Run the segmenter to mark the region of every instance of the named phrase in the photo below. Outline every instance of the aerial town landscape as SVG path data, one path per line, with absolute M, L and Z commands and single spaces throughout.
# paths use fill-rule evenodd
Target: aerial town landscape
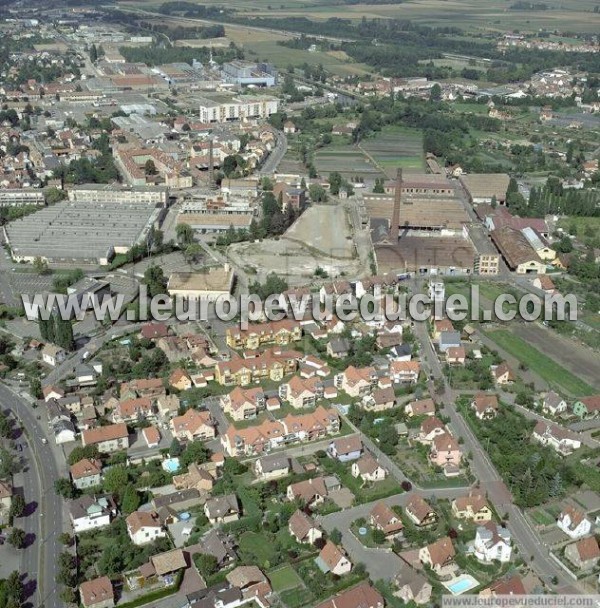
M 600 4 L 595 0 L 364 0 L 105 0 L 0 0 L 0 586 L 0 608 L 239 608 L 417 608 L 465 598 L 540 597 L 600 595 Z M 434 315 L 365 314 L 368 305 L 412 300 Z M 222 310 L 250 296 L 278 303 L 274 311 Z M 204 316 L 183 315 L 180 302 L 205 304 Z M 362 315 L 346 318 L 339 302 L 355 303 Z M 333 315 L 316 313 L 336 301 Z

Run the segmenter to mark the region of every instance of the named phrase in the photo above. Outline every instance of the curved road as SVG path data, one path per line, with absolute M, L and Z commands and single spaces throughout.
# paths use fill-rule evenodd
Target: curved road
M 54 491 L 54 481 L 60 477 L 60 467 L 53 446 L 42 442 L 45 433 L 30 403 L 3 384 L 0 384 L 0 405 L 3 410 L 8 409 L 19 421 L 25 432 L 25 438 L 28 445 L 22 453 L 29 470 L 23 473 L 24 481 L 24 497 L 28 507 L 32 502 L 38 504 L 33 513 L 21 519 L 19 523 L 28 535 L 35 534 L 35 542 L 22 551 L 21 573 L 27 575 L 26 584 L 32 581 L 37 581 L 37 587 L 33 596 L 27 599 L 37 608 L 62 608 L 64 603 L 60 600 L 55 579 L 57 572 L 57 557 L 62 549 L 57 537 L 62 533 L 62 500 Z

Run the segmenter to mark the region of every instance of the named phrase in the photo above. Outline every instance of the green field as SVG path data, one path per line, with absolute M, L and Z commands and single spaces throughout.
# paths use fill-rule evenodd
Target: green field
M 422 132 L 417 129 L 397 127 L 387 127 L 385 132 L 380 132 L 375 136 L 362 141 L 360 146 L 369 157 L 391 178 L 395 175 L 398 168 L 420 171 L 424 170 L 425 166 L 424 161 Z
M 494 330 L 485 334 L 500 347 L 526 365 L 551 385 L 557 386 L 573 396 L 591 395 L 596 392 L 591 386 L 562 367 L 553 360 L 508 330 Z
M 583 239 L 597 237 L 600 233 L 600 217 L 567 217 L 559 219 L 558 223 L 558 227 L 563 229 L 570 234 L 571 228 L 576 228 L 576 237 L 579 239 Z
M 315 165 L 319 173 L 326 176 L 332 172 L 339 172 L 343 177 L 348 178 L 355 176 L 359 176 L 370 179 L 384 176 L 377 166 L 358 148 L 351 146 L 341 146 L 327 146 L 317 151 L 314 156 Z
M 303 583 L 299 576 L 290 564 L 286 564 L 286 565 L 278 569 L 268 573 L 268 577 L 274 591 L 279 592 L 300 587 Z

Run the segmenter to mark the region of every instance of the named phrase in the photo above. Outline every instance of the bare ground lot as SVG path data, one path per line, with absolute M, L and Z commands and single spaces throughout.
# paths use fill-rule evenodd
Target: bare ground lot
M 595 388 L 600 389 L 600 357 L 588 348 L 537 324 L 525 323 L 512 328 L 512 331 L 533 346 L 553 359 L 563 367 Z

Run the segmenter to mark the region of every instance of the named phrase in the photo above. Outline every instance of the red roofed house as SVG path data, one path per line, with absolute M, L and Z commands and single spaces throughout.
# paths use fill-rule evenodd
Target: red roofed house
M 82 432 L 81 438 L 83 447 L 90 445 L 96 445 L 99 452 L 106 453 L 111 453 L 123 449 L 129 448 L 129 434 L 126 424 L 116 424 L 94 428 Z
M 569 560 L 573 564 L 580 570 L 590 570 L 596 567 L 600 558 L 600 550 L 596 537 L 592 536 L 580 540 L 565 547 L 565 555 Z
M 149 512 L 145 511 L 133 511 L 126 519 L 127 532 L 133 543 L 138 546 L 154 542 L 156 539 L 166 537 L 167 533 L 164 529 L 157 513 L 153 511 Z
M 315 606 L 315 608 L 384 608 L 385 604 L 384 599 L 368 582 L 363 582 L 354 587 L 341 592 L 335 596 Z
M 574 539 L 579 539 L 589 534 L 591 530 L 592 525 L 590 521 L 581 510 L 570 505 L 567 505 L 559 515 L 557 519 L 557 526 L 571 538 Z
M 114 593 L 111 581 L 105 576 L 81 583 L 79 590 L 81 603 L 84 608 L 112 608 L 115 604 L 114 597 Z
M 439 576 L 454 570 L 455 566 L 454 560 L 455 556 L 455 551 L 450 537 L 443 537 L 433 543 L 424 547 L 419 550 L 419 559 L 422 564 L 428 566 Z
M 113 411 L 112 416 L 112 420 L 115 424 L 127 422 L 136 422 L 154 417 L 154 408 L 151 399 L 148 397 L 140 397 L 119 402 Z
M 392 509 L 383 502 L 378 502 L 371 511 L 369 517 L 369 523 L 376 529 L 383 531 L 387 539 L 399 537 L 401 535 L 403 530 L 404 526 L 400 518 L 396 515 Z
M 330 572 L 338 576 L 349 573 L 352 568 L 352 564 L 342 549 L 330 541 L 327 541 L 315 561 L 318 567 L 325 573 Z
M 513 383 L 515 379 L 514 373 L 507 363 L 504 362 L 497 366 L 492 366 L 491 371 L 494 381 L 499 385 L 504 385 Z
M 177 368 L 170 374 L 169 378 L 169 382 L 170 386 L 178 390 L 183 391 L 190 389 L 192 386 L 192 382 L 190 377 L 186 371 L 181 368 Z
M 405 406 L 405 412 L 408 417 L 419 416 L 435 416 L 435 402 L 431 399 L 422 399 L 410 403 Z
M 471 403 L 471 409 L 473 409 L 477 418 L 483 420 L 494 418 L 498 414 L 499 405 L 497 395 L 485 393 L 480 393 L 476 395 Z
M 140 333 L 143 338 L 152 340 L 153 339 L 157 339 L 168 336 L 168 326 L 163 323 L 149 323 L 144 325 L 141 329 Z
M 173 433 L 176 438 L 191 441 L 197 439 L 201 439 L 205 440 L 214 438 L 216 434 L 210 413 L 193 409 L 189 409 L 181 416 L 177 416 L 170 421 L 170 427 Z
M 288 529 L 291 535 L 300 543 L 307 543 L 312 544 L 323 536 L 322 532 L 315 522 L 313 518 L 301 510 L 297 510 L 290 518 L 288 525 Z
M 149 448 L 153 448 L 158 447 L 161 437 L 159 430 L 153 426 L 145 427 L 141 432 L 148 447 Z
M 462 456 L 461 450 L 457 440 L 449 433 L 436 436 L 432 442 L 429 458 L 433 465 L 438 466 L 443 468 L 446 475 L 459 473 L 458 472 Z
M 462 346 L 454 347 L 456 346 L 452 346 L 447 349 L 446 354 L 446 362 L 450 365 L 465 365 L 466 355 L 465 348 Z
M 99 485 L 101 483 L 102 463 L 99 459 L 90 459 L 84 458 L 71 466 L 70 469 L 71 478 L 74 486 L 79 489 L 82 489 Z

